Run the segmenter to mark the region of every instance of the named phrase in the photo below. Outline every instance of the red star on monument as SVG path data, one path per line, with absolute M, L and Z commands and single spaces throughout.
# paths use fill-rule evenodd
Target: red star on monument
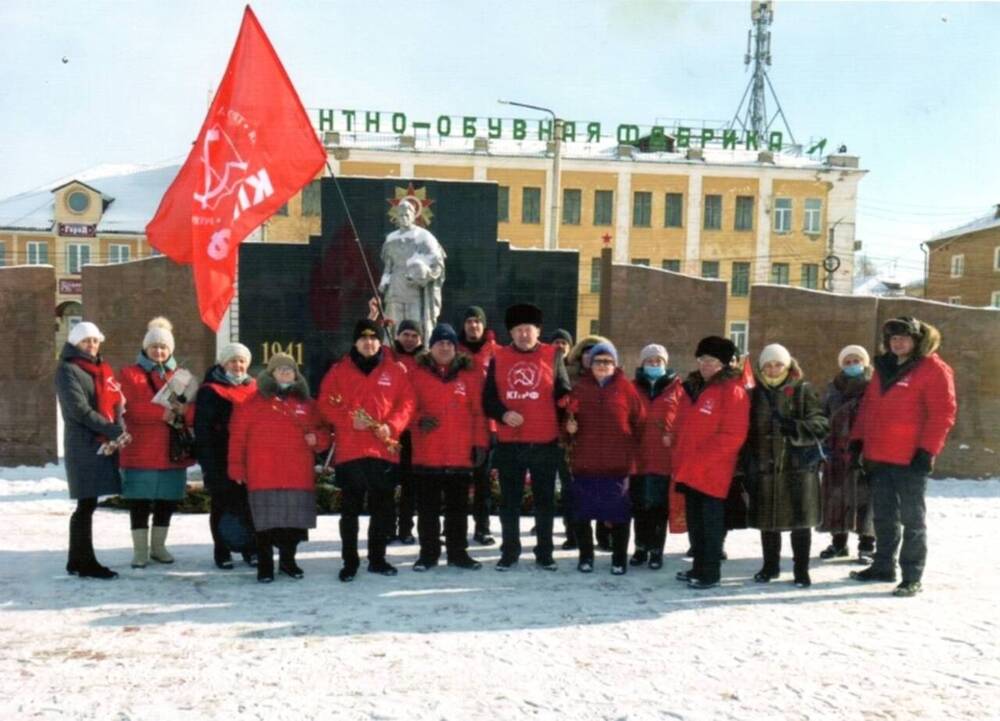
M 605 246 L 610 246 L 612 238 L 612 237 L 609 233 L 605 233 L 602 237 L 602 240 Z

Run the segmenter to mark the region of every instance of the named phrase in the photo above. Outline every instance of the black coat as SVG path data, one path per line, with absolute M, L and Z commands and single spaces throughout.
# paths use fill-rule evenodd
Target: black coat
M 69 360 L 77 357 L 95 360 L 68 343 L 63 348 L 55 377 L 55 386 L 64 421 L 64 444 L 65 464 L 70 498 L 75 499 L 90 498 L 121 493 L 121 483 L 118 467 L 118 453 L 111 456 L 98 455 L 97 451 L 103 441 L 118 438 L 123 432 L 122 423 L 109 421 L 97 412 L 96 390 L 93 379 L 89 374 Z
M 214 496 L 234 491 L 234 483 L 228 473 L 229 425 L 234 406 L 233 402 L 222 395 L 225 387 L 233 388 L 232 384 L 227 381 L 222 366 L 216 365 L 208 369 L 196 396 L 194 425 L 195 441 L 195 454 L 202 471 L 206 490 Z M 248 389 L 246 395 L 251 396 L 255 385 L 249 377 L 244 386 Z

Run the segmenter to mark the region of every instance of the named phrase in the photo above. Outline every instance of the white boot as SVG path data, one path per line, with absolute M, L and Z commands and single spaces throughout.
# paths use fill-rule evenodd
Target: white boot
M 137 569 L 145 568 L 149 560 L 149 529 L 145 528 L 132 530 L 132 542 L 134 554 L 131 563 L 131 567 Z
M 150 539 L 150 558 L 155 561 L 165 564 L 170 564 L 174 562 L 173 556 L 169 553 L 165 547 L 165 541 L 169 530 L 169 526 L 153 526 L 151 530 Z

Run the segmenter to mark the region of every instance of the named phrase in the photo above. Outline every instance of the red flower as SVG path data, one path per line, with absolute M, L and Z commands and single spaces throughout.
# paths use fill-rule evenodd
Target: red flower
M 566 395 L 559 399 L 557 406 L 565 410 L 570 414 L 576 414 L 579 409 L 579 403 L 578 399 L 571 395 Z
M 793 387 L 789 385 L 783 388 L 783 391 L 784 395 L 790 398 L 794 395 L 794 387 Z

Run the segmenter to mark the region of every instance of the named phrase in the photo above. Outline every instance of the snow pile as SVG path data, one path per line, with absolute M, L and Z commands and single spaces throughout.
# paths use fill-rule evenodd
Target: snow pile
M 206 516 L 177 516 L 169 541 L 178 563 L 131 571 L 127 513 L 100 510 L 94 518 L 98 556 L 122 574 L 115 582 L 80 580 L 64 574 L 67 521 L 71 509 L 60 469 L 0 469 L 0 609 L 0 719 L 75 719 L 455 719 L 908 719 L 995 718 L 1000 697 L 998 545 L 993 538 L 1000 519 L 1000 480 L 933 482 L 928 498 L 931 553 L 924 594 L 914 599 L 892 599 L 888 584 L 862 585 L 845 580 L 852 562 L 814 562 L 812 590 L 793 589 L 787 547 L 782 578 L 765 586 L 748 580 L 759 567 L 759 542 L 755 531 L 730 533 L 722 588 L 693 593 L 672 578 L 684 563 L 685 538 L 670 537 L 663 571 L 632 570 L 624 577 L 610 577 L 608 555 L 599 553 L 594 575 L 577 574 L 573 552 L 558 552 L 559 572 L 536 571 L 530 562 L 530 519 L 523 522 L 526 553 L 515 572 L 495 573 L 496 547 L 470 549 L 487 565 L 477 573 L 441 567 L 423 575 L 410 572 L 417 548 L 390 546 L 391 560 L 401 568 L 396 579 L 362 573 L 352 585 L 339 584 L 337 517 L 324 517 L 300 555 L 306 578 L 300 582 L 279 576 L 271 586 L 258 585 L 249 567 L 223 573 L 213 567 Z M 814 556 L 829 539 L 815 535 Z

